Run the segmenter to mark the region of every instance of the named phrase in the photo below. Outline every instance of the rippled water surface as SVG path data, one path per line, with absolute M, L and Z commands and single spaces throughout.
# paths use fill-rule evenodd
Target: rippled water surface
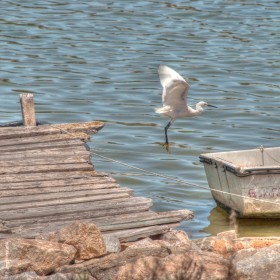
M 279 54 L 280 38 L 280 1 L 243 1 L 239 0 L 193 1 L 84 1 L 64 0 L 42 1 L 2 0 L 1 4 L 0 31 L 0 116 L 2 122 L 19 120 L 21 116 L 18 95 L 22 92 L 31 92 L 35 94 L 37 118 L 54 123 L 102 120 L 107 124 L 89 143 L 94 152 L 150 171 L 182 179 L 188 182 L 202 186 L 207 186 L 204 170 L 198 159 L 200 153 L 256 148 L 261 145 L 268 147 L 279 146 L 279 124 L 280 58 Z M 134 190 L 135 195 L 153 198 L 155 210 L 162 211 L 188 208 L 194 211 L 196 218 L 181 225 L 193 239 L 229 229 L 227 215 L 217 207 L 209 191 L 165 180 L 94 156 L 93 160 L 97 170 L 109 172 L 123 186 L 128 186 Z M 165 64 L 177 70 L 182 76 L 187 77 L 191 86 L 189 101 L 191 105 L 203 99 L 219 109 L 208 109 L 198 118 L 177 120 L 168 132 L 172 151 L 168 155 L 160 145 L 164 140 L 163 128 L 168 120 L 155 113 L 154 108 L 161 106 L 161 91 L 157 71 L 159 64 Z M 279 221 L 239 221 L 239 232 L 244 235 L 275 235 L 279 230 Z

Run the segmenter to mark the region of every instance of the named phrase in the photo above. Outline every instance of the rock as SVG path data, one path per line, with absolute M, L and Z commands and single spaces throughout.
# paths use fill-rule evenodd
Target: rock
M 123 247 L 127 246 L 130 250 L 147 248 L 151 248 L 155 247 L 157 248 L 162 246 L 156 241 L 154 241 L 150 238 L 148 237 L 146 238 L 145 238 L 135 242 L 125 243 L 122 244 Z
M 64 244 L 59 244 L 59 243 L 41 240 L 23 239 L 16 238 L 14 239 L 6 239 L 0 241 L 0 278 L 5 276 L 17 274 L 28 271 L 33 271 L 40 275 L 45 275 L 50 273 L 60 266 L 73 262 L 76 254 L 76 249 L 72 246 Z
M 249 279 L 260 280 L 267 279 L 265 280 L 274 279 L 279 279 L 280 271 L 280 244 L 276 244 L 265 248 L 257 249 L 252 248 L 248 249 L 244 249 L 237 252 L 234 257 L 232 261 L 232 269 L 231 273 L 232 279 L 246 280 Z
M 151 280 L 156 279 L 169 280 L 184 279 L 193 280 L 198 279 L 205 280 L 228 279 L 229 273 L 229 268 L 228 270 L 229 263 L 217 254 L 205 252 L 204 254 L 194 251 L 190 253 L 179 255 L 172 254 L 164 258 L 150 256 L 139 258 L 136 262 L 124 265 L 119 270 L 114 280 Z
M 234 248 L 235 246 L 235 251 L 252 248 L 258 249 L 270 246 L 276 244 L 280 244 L 280 237 L 247 237 L 243 238 L 239 238 L 235 241 Z
M 231 230 L 229 231 L 221 232 L 217 234 L 217 237 L 223 239 L 221 238 L 229 240 L 237 239 L 237 234 L 235 230 Z
M 1 278 L 3 280 L 45 280 L 45 277 L 40 276 L 38 275 L 34 272 L 23 272 L 25 273 L 21 273 L 13 276 L 9 276 Z
M 169 250 L 158 242 L 155 242 L 149 238 L 144 239 L 133 243 L 125 244 L 124 250 L 119 253 L 113 253 L 102 257 L 89 260 L 79 264 L 69 265 L 62 267 L 58 268 L 56 272 L 65 273 L 77 273 L 88 272 L 97 279 L 103 279 L 110 280 L 114 279 L 117 273 L 119 268 L 123 265 L 133 262 L 140 258 L 144 256 L 155 256 L 161 258 L 165 257 L 169 254 Z
M 97 228 L 95 224 L 91 223 L 77 221 L 66 226 L 62 228 L 58 231 L 50 234 L 45 238 L 48 240 L 63 243 L 74 246 L 77 250 L 77 260 L 86 260 L 101 256 L 106 254 L 106 246 L 101 233 L 99 229 Z
M 97 279 L 93 277 L 89 274 L 85 272 L 86 273 L 73 274 L 75 273 L 66 273 L 68 274 L 57 273 L 49 276 L 41 280 L 97 280 Z
M 171 230 L 163 234 L 158 237 L 162 242 L 162 244 L 168 248 L 172 254 L 181 254 L 194 249 L 198 249 L 198 246 L 194 243 L 192 241 L 188 236 L 186 232 L 177 230 Z
M 117 253 L 121 251 L 121 246 L 120 242 L 118 238 L 112 235 L 108 234 L 104 234 L 103 237 L 105 244 L 107 253 Z
M 200 239 L 196 240 L 194 240 L 194 242 L 199 248 L 200 249 L 204 251 L 213 252 L 221 255 L 225 258 L 231 258 L 233 253 L 235 252 L 234 245 L 234 241 L 236 237 L 236 235 L 234 231 L 228 231 L 218 234 L 217 236 L 213 236 Z
M 280 244 L 280 237 L 255 237 L 237 238 L 234 231 L 226 231 L 228 232 L 223 232 L 215 236 L 208 237 L 194 241 L 197 246 L 202 250 L 217 253 L 228 259 L 232 257 L 234 253 L 238 251 L 243 249 L 256 248 L 261 248 L 273 245 L 274 244 Z

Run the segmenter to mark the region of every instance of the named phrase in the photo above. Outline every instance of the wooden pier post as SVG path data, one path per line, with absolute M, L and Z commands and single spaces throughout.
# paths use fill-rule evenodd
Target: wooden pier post
M 36 126 L 36 122 L 35 111 L 33 94 L 29 93 L 25 93 L 27 94 L 20 94 L 20 98 L 22 113 L 23 125 L 26 126 Z

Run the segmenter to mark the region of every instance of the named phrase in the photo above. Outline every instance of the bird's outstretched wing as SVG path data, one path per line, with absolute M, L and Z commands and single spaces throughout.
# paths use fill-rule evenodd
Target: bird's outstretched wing
M 186 106 L 187 102 L 187 95 L 189 87 L 189 84 L 175 71 L 167 66 L 161 65 L 158 70 L 160 81 L 163 88 L 162 97 L 162 101 L 164 106 L 178 107 L 185 106 Z

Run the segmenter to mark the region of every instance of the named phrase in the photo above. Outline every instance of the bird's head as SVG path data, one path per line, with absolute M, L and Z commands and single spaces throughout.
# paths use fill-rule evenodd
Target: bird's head
M 198 102 L 197 105 L 201 107 L 205 107 L 208 106 L 211 107 L 216 108 L 218 107 L 208 104 L 207 102 L 201 101 L 202 102 Z

